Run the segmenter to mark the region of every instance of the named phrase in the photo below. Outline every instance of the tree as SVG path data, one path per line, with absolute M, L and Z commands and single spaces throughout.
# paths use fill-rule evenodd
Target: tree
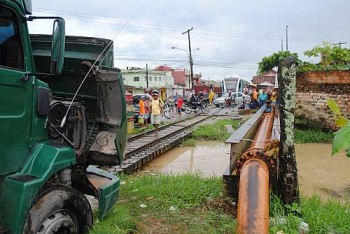
M 289 57 L 293 57 L 296 58 L 298 65 L 300 62 L 300 60 L 298 58 L 298 54 L 296 53 L 292 53 L 289 51 L 278 51 L 280 52 L 276 52 L 269 56 L 263 58 L 261 62 L 258 63 L 258 74 L 260 74 L 268 71 L 278 66 L 281 61 L 285 58 Z
M 313 49 L 305 51 L 304 55 L 308 57 L 320 57 L 321 59 L 320 63 L 318 64 L 324 69 L 340 69 L 349 68 L 350 62 L 350 49 L 346 48 L 342 48 L 339 46 L 334 45 L 328 42 L 324 42 L 320 45 L 316 45 Z

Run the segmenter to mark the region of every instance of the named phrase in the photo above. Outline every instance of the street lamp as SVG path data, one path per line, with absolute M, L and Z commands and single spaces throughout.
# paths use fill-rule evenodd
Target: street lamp
M 170 48 L 175 49 L 177 49 L 183 51 L 187 53 L 189 57 L 190 69 L 190 83 L 192 83 L 192 90 L 194 85 L 193 82 L 194 84 L 193 71 L 193 60 L 191 51 L 188 51 L 184 49 L 173 46 Z M 195 51 L 199 50 L 199 48 L 196 48 Z

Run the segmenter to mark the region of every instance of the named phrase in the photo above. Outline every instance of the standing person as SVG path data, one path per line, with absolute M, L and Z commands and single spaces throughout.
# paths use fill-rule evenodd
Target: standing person
M 169 96 L 167 100 L 167 104 L 168 104 L 171 115 L 171 117 L 174 117 L 175 111 L 175 99 L 172 94 L 171 96 Z
M 144 127 L 145 119 L 145 100 L 146 100 L 145 96 L 142 96 L 141 100 L 139 102 L 139 112 L 138 123 L 139 123 L 141 128 Z
M 258 107 L 259 106 L 258 103 L 258 93 L 255 87 L 253 88 L 252 97 L 253 107 L 254 109 Z
M 265 103 L 268 98 L 268 96 L 265 91 L 265 89 L 262 89 L 262 93 L 260 94 L 258 98 L 260 103 L 260 107 L 262 107 Z
M 182 118 L 182 114 L 183 100 L 181 96 L 182 95 L 178 95 L 177 102 L 177 111 L 180 117 L 180 119 Z
M 157 90 L 154 90 L 152 93 L 153 99 L 151 102 L 150 108 L 151 118 L 151 122 L 155 128 L 155 134 L 158 135 L 160 121 L 161 115 L 163 111 L 163 102 L 159 99 L 159 94 Z
M 212 105 L 215 94 L 212 89 L 211 91 L 210 89 L 209 98 L 210 107 L 212 107 Z
M 146 99 L 144 103 L 145 105 L 145 113 L 144 118 L 145 126 L 147 126 L 150 122 L 149 118 L 150 120 L 150 101 L 149 97 L 146 97 Z
M 272 105 L 275 105 L 277 101 L 277 90 L 278 89 L 274 88 L 271 96 Z

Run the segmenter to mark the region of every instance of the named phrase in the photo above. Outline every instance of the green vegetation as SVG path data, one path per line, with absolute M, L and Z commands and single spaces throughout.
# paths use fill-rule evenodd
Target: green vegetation
M 342 204 L 338 201 L 334 200 L 330 200 L 326 202 L 322 202 L 319 197 L 313 196 L 315 197 L 303 198 L 302 197 L 300 205 L 296 204 L 283 206 L 283 205 L 277 197 L 272 197 L 270 207 L 270 216 L 272 217 L 270 221 L 270 233 L 275 233 L 281 230 L 285 233 L 293 233 L 298 234 L 301 222 L 306 222 L 310 231 L 309 233 L 350 233 L 350 225 L 349 227 L 350 218 L 349 214 L 350 210 L 350 203 Z M 286 209 L 288 213 L 285 213 Z
M 294 133 L 295 139 L 295 143 L 331 143 L 333 138 L 333 132 L 329 131 L 324 131 L 320 129 L 316 129 L 308 128 L 304 129 L 300 128 L 295 128 Z
M 121 186 L 120 198 L 113 210 L 103 221 L 96 221 L 91 234 L 126 233 L 231 233 L 234 228 L 234 223 L 231 216 L 224 212 L 223 207 L 229 205 L 229 202 L 222 198 L 222 179 L 218 177 L 212 178 L 203 178 L 198 175 L 185 174 L 177 176 L 163 175 L 159 175 L 127 176 L 122 178 L 124 183 Z
M 264 57 L 261 62 L 258 63 L 258 74 L 260 74 L 268 71 L 274 69 L 272 68 L 277 67 L 282 60 L 287 57 L 294 57 L 298 60 L 296 61 L 300 61 L 298 58 L 298 54 L 296 53 L 292 53 L 288 51 L 278 51 L 280 52 L 276 52 L 269 56 Z
M 208 124 L 202 125 L 198 127 L 193 131 L 191 135 L 191 139 L 200 140 L 214 140 L 225 141 L 230 135 L 227 131 L 227 129 L 225 125 L 231 125 L 233 129 L 237 129 L 239 127 L 239 123 L 237 120 L 227 119 L 221 119 L 223 120 L 219 120 L 212 124 Z
M 328 42 L 323 42 L 322 45 L 317 45 L 312 49 L 304 52 L 304 55 L 310 57 L 320 57 L 321 59 L 320 63 L 315 64 L 307 63 L 301 64 L 303 65 L 299 68 L 303 71 L 309 71 L 336 70 L 346 70 L 350 69 L 350 49 L 346 48 L 342 48 L 338 46 L 332 44 Z
M 96 220 L 91 234 L 141 233 L 233 233 L 235 229 L 234 209 L 229 200 L 222 197 L 223 182 L 221 177 L 203 178 L 199 174 L 194 175 L 187 174 L 178 176 L 162 175 L 123 176 L 119 200 L 110 214 L 102 221 Z M 302 198 L 300 205 L 283 206 L 278 198 L 272 195 L 270 209 L 270 234 L 282 230 L 286 233 L 299 233 L 299 227 L 302 220 L 309 225 L 310 233 L 350 233 L 350 215 L 350 203 L 342 204 L 336 201 L 322 202 L 318 197 Z
M 323 42 L 322 44 L 314 47 L 310 50 L 305 51 L 304 55 L 308 57 L 320 57 L 320 63 L 312 63 L 304 61 L 298 60 L 298 53 L 292 53 L 288 51 L 283 51 L 276 52 L 269 56 L 264 57 L 261 62 L 258 63 L 258 74 L 266 72 L 278 66 L 281 60 L 287 57 L 295 57 L 297 60 L 298 70 L 299 72 L 314 71 L 319 71 L 342 70 L 350 70 L 350 49 L 337 46 L 332 44 L 328 42 Z
M 349 158 L 350 156 L 350 122 L 348 119 L 344 117 L 339 107 L 336 102 L 332 99 L 328 99 L 327 103 L 328 106 L 335 115 L 336 119 L 336 125 L 342 128 L 334 134 L 332 152 L 333 155 L 340 151 L 340 150 L 344 149 L 346 150 L 346 154 Z

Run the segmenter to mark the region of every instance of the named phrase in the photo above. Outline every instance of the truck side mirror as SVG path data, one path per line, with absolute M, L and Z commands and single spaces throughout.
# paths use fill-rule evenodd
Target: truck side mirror
M 64 19 L 60 18 L 59 18 L 54 21 L 53 28 L 52 41 L 51 56 L 50 69 L 50 73 L 53 75 L 58 75 L 62 73 L 63 71 L 64 60 L 65 42 L 65 23 Z

